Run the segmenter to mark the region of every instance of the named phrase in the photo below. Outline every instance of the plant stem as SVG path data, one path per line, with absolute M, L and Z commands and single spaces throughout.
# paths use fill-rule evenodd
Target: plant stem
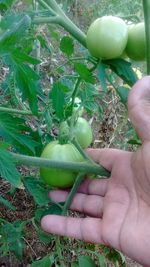
M 86 47 L 86 35 L 70 20 L 59 6 L 55 0 L 47 0 L 45 4 L 44 4 L 47 9 L 52 10 L 55 12 L 55 16 L 57 13 L 57 20 L 48 20 L 50 19 L 46 17 L 44 18 L 36 18 L 32 21 L 35 23 L 57 23 L 61 26 L 67 31 L 76 39 L 85 47 Z M 38 0 L 40 3 L 40 1 L 45 2 L 44 0 Z
M 56 16 L 56 14 L 52 8 L 51 10 L 51 7 L 43 0 L 37 0 L 40 5 L 44 7 L 42 8 L 45 8 L 50 11 L 50 13 L 54 16 Z
M 58 16 L 60 15 L 57 15 L 53 17 L 33 17 L 35 18 L 31 21 L 35 24 L 39 24 L 44 23 L 46 24 L 49 23 L 59 24 L 60 17 Z
M 143 0 L 143 6 L 144 14 L 145 24 L 146 40 L 146 45 L 147 61 L 147 73 L 149 76 L 150 72 L 150 0 Z
M 25 110 L 21 110 L 10 108 L 8 108 L 0 106 L 0 112 L 5 112 L 13 114 L 11 113 L 13 113 L 21 115 L 25 115 L 34 116 L 36 115 L 33 115 L 31 111 Z M 40 112 L 39 111 L 38 116 L 43 114 L 41 113 L 43 112 Z
M 81 183 L 85 175 L 85 173 L 79 173 L 70 192 L 68 196 L 64 206 L 63 208 L 62 215 L 64 215 L 64 217 L 67 213 L 67 211 L 69 208 L 76 193 L 79 187 L 79 186 Z
M 64 13 L 64 16 L 60 18 L 60 22 L 59 25 L 63 27 L 66 30 L 77 40 L 86 48 L 87 47 L 86 44 L 86 37 L 85 33 L 84 33 L 68 18 Z
M 77 139 L 73 139 L 72 142 L 76 147 L 81 154 L 85 159 L 89 161 L 89 163 L 90 163 L 95 165 L 95 161 L 94 163 L 91 158 L 87 155 L 81 147 L 80 144 L 75 140 Z
M 54 161 L 43 158 L 38 157 L 34 157 L 12 153 L 10 151 L 10 153 L 13 157 L 14 161 L 18 162 L 16 163 L 18 164 L 22 164 L 30 166 L 35 166 L 40 168 L 42 167 L 46 168 L 50 168 L 70 170 L 79 173 L 77 172 L 81 172 L 95 174 L 99 175 L 103 177 L 109 177 L 111 173 L 101 166 L 96 164 L 91 164 L 88 162 L 82 162 L 78 163 L 70 162 L 66 162 Z

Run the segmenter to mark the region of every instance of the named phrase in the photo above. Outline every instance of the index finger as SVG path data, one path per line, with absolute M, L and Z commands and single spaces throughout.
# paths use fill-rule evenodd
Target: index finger
M 92 159 L 92 160 L 101 165 L 109 171 L 111 172 L 114 164 L 119 157 L 125 152 L 117 149 L 111 149 L 107 148 L 101 149 L 90 149 L 92 148 L 88 149 L 87 148 L 86 152 Z

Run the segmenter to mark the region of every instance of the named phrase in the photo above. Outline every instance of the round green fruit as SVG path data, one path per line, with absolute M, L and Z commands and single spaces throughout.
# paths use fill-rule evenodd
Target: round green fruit
M 121 19 L 117 17 L 111 16 L 105 16 L 95 20 L 88 29 L 86 41 L 88 50 L 89 50 L 92 56 L 99 58 L 106 59 L 110 59 L 117 58 L 121 56 L 126 46 L 128 37 L 128 28 L 125 22 Z
M 91 143 L 93 139 L 93 135 L 91 127 L 87 120 L 83 119 L 85 118 L 79 117 L 74 127 L 74 130 L 73 130 L 75 138 L 82 148 L 87 148 Z
M 143 22 L 135 25 L 130 26 L 129 29 L 128 40 L 126 48 L 126 52 L 129 58 L 136 61 L 144 61 L 146 58 L 146 41 L 145 26 Z
M 75 163 L 84 161 L 83 157 L 73 144 L 70 143 L 61 145 L 57 142 L 59 141 L 54 141 L 50 143 L 44 148 L 44 149 L 41 155 L 41 158 L 43 158 L 56 161 L 67 162 L 73 162 Z M 64 188 L 66 188 L 72 186 L 74 182 L 77 175 L 76 173 L 71 171 L 51 168 L 42 168 L 41 167 L 40 172 L 41 177 L 45 183 L 53 187 Z

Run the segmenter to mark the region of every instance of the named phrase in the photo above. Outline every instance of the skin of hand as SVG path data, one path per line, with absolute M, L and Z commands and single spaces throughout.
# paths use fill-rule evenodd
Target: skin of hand
M 92 159 L 103 166 L 111 172 L 111 177 L 108 179 L 97 179 L 93 180 L 87 179 L 82 183 L 77 194 L 75 196 L 71 206 L 72 210 L 78 211 L 87 215 L 85 218 L 74 218 L 55 215 L 48 215 L 42 218 L 41 225 L 46 232 L 81 239 L 87 242 L 106 245 L 119 250 L 131 258 L 142 264 L 146 267 L 150 266 L 150 76 L 146 76 L 135 84 L 129 95 L 128 105 L 129 117 L 139 136 L 142 142 L 142 146 L 135 152 L 130 152 L 113 149 L 88 149 L 87 152 Z M 50 191 L 50 198 L 58 202 L 64 202 L 69 192 L 61 190 Z

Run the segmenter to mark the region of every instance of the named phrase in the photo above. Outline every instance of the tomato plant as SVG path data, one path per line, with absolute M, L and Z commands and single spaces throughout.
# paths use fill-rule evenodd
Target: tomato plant
M 121 19 L 117 17 L 111 16 L 105 16 L 95 20 L 90 26 L 87 33 L 87 37 L 86 40 L 87 46 L 91 54 L 95 57 L 105 59 L 110 59 L 117 58 L 121 56 L 125 48 L 127 43 L 128 33 L 128 29 L 126 23 Z
M 126 52 L 129 58 L 136 61 L 141 61 L 146 59 L 146 44 L 145 27 L 144 22 L 143 22 L 130 26 L 129 27 L 128 41 L 127 43 Z
M 66 144 L 59 144 L 58 141 L 54 141 L 50 143 L 49 143 L 44 149 L 41 155 L 42 158 L 44 158 L 57 161 L 66 162 L 81 162 L 84 160 L 80 153 L 73 144 L 70 143 Z M 77 174 L 71 171 L 54 169 L 42 168 L 41 167 L 40 172 L 41 176 L 45 183 L 53 187 L 57 187 L 62 188 L 69 187 L 73 184 Z

